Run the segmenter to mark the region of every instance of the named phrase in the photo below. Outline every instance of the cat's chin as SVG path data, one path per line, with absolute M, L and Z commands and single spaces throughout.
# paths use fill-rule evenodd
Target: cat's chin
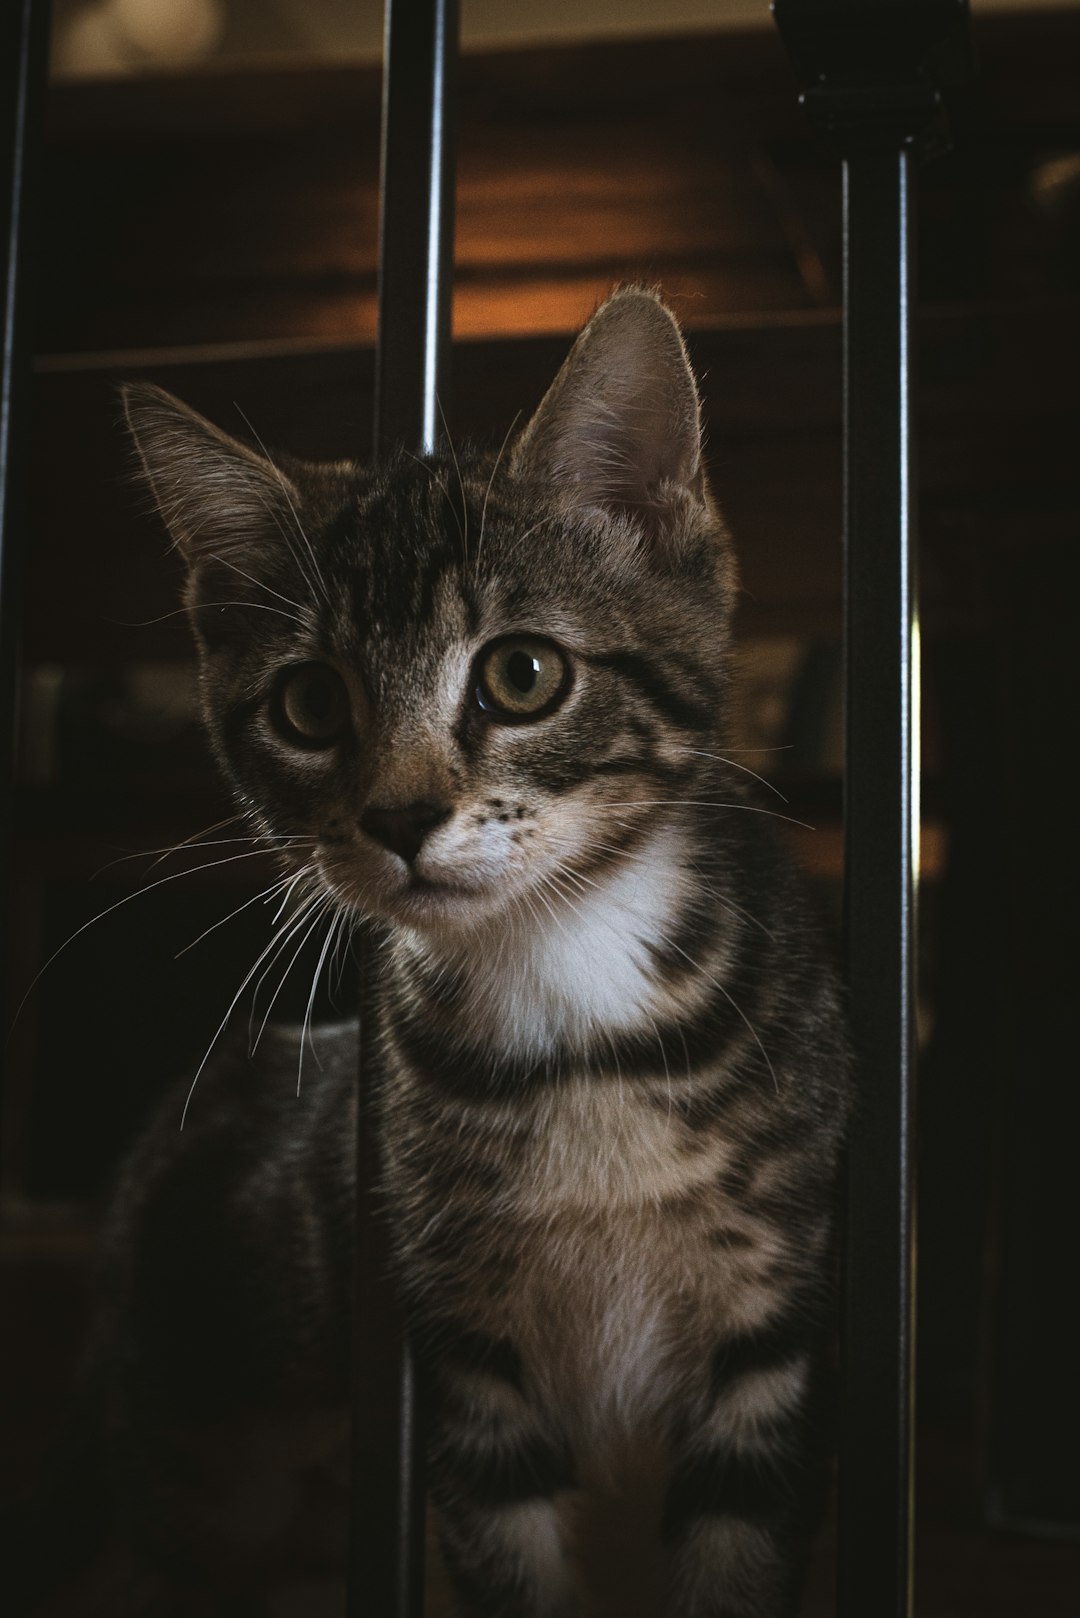
M 489 916 L 503 904 L 503 897 L 497 889 L 487 886 L 427 877 L 413 871 L 400 888 L 387 898 L 384 908 L 385 919 L 417 931 L 445 933 L 468 927 Z
M 403 887 L 400 897 L 406 902 L 433 903 L 451 903 L 486 897 L 484 889 L 456 882 L 429 878 L 414 873 Z
M 403 868 L 402 862 L 387 860 L 369 865 L 326 863 L 320 873 L 325 886 L 341 908 L 361 918 L 422 932 L 436 931 L 444 934 L 469 927 L 501 907 L 505 899 L 501 886 L 491 881 L 465 882 L 451 875 L 430 874 Z

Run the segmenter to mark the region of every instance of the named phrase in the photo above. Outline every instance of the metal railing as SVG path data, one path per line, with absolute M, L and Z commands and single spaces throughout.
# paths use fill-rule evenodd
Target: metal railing
M 374 459 L 399 444 L 421 455 L 435 450 L 449 370 L 454 211 L 454 87 L 459 39 L 458 0 L 387 0 L 383 89 L 378 331 L 375 374 Z M 398 1327 L 398 1309 L 388 1277 L 390 1239 L 378 1201 L 378 1143 L 366 1102 L 376 1059 L 372 1038 L 374 975 L 365 970 L 369 947 L 361 948 L 361 1016 L 353 1379 L 353 1467 L 348 1618 L 421 1618 L 424 1581 L 424 1454 L 410 1349 Z
M 29 483 L 32 362 L 32 286 L 34 205 L 43 136 L 49 9 L 44 0 L 9 0 L 0 9 L 0 226 L 3 236 L 0 260 L 0 613 L 0 1015 L 9 1029 L 15 1009 L 12 999 L 15 939 L 13 930 L 15 767 L 22 587 L 29 541 Z
M 967 0 L 775 0 L 774 15 L 803 88 L 802 105 L 840 144 L 843 162 L 845 684 L 844 889 L 846 971 L 860 1091 L 848 1147 L 838 1521 L 838 1607 L 842 1618 L 910 1614 L 913 1579 L 915 920 L 919 817 L 918 605 L 915 563 L 917 488 L 913 455 L 912 342 L 915 171 L 919 158 L 945 143 L 944 95 L 969 69 Z

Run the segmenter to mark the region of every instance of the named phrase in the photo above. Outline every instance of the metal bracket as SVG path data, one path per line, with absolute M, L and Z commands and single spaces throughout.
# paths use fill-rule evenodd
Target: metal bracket
M 847 148 L 852 143 L 912 144 L 923 160 L 942 153 L 951 143 L 947 106 L 948 92 L 974 76 L 975 64 L 969 29 L 968 0 L 773 0 L 772 11 L 802 90 L 800 103 L 813 121 Z

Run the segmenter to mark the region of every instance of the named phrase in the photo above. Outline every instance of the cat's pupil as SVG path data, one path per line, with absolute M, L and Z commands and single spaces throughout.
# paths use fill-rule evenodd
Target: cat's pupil
M 341 678 L 333 669 L 316 664 L 294 666 L 284 671 L 271 712 L 278 729 L 291 744 L 329 746 L 340 736 L 347 724 L 350 706 L 348 694 Z
M 476 696 L 481 708 L 499 722 L 513 722 L 546 716 L 569 688 L 569 664 L 557 647 L 537 637 L 522 635 L 492 643 L 480 660 Z
M 309 679 L 302 696 L 302 701 L 311 719 L 316 722 L 323 722 L 330 718 L 334 704 L 329 682 L 316 676 Z
M 540 665 L 537 658 L 521 650 L 515 650 L 507 660 L 506 671 L 509 682 L 524 695 L 530 693 L 535 686 L 540 673 Z

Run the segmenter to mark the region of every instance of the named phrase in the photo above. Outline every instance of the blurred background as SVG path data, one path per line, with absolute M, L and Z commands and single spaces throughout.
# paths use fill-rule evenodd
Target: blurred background
M 381 7 L 366 0 L 55 0 L 47 136 L 38 232 L 33 530 L 23 624 L 15 1004 L 34 985 L 8 1045 L 0 1146 L 0 1306 L 4 1311 L 2 1386 L 13 1393 L 0 1468 L 21 1476 L 54 1425 L 75 1358 L 96 1215 L 121 1155 L 170 1082 L 192 1073 L 270 925 L 260 904 L 187 946 L 269 881 L 258 858 L 227 862 L 211 828 L 231 813 L 197 728 L 195 679 L 175 559 L 133 476 L 115 397 L 120 379 L 152 378 L 240 436 L 246 418 L 271 448 L 324 458 L 369 454 L 375 318 Z M 1080 1609 L 1080 1411 L 1073 1319 L 1078 1278 L 1075 816 L 1064 781 L 1073 739 L 1080 495 L 1080 5 L 973 0 L 979 78 L 955 105 L 953 150 L 920 176 L 918 362 L 924 766 L 920 900 L 920 1612 L 1074 1616 Z M 705 398 L 712 482 L 734 533 L 742 567 L 740 745 L 788 796 L 796 853 L 838 917 L 841 837 L 840 184 L 838 155 L 798 112 L 796 87 L 763 1 L 464 0 L 452 393 L 446 410 L 455 434 L 495 438 L 537 402 L 578 327 L 614 283 L 633 278 L 659 285 L 685 324 Z M 313 964 L 299 960 L 276 1009 L 302 1016 Z M 157 853 L 201 833 L 209 845 L 155 861 Z

